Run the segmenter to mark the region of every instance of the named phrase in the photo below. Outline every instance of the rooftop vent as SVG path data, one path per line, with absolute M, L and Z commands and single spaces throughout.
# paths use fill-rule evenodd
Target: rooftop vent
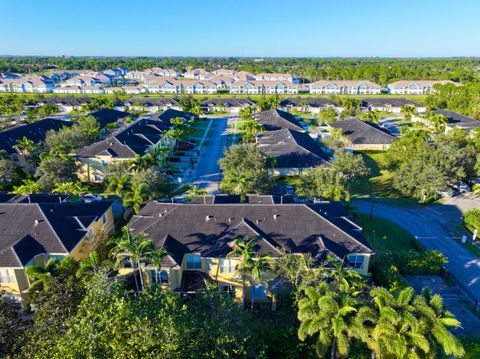
M 211 215 L 207 215 L 205 218 L 206 221 L 209 221 L 215 217 Z
M 274 214 L 273 217 L 274 220 L 278 219 L 279 215 L 278 214 Z

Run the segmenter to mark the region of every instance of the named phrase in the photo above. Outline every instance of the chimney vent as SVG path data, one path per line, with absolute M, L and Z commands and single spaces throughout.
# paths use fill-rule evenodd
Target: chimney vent
M 273 217 L 274 221 L 275 220 L 280 216 L 278 214 L 274 214 Z

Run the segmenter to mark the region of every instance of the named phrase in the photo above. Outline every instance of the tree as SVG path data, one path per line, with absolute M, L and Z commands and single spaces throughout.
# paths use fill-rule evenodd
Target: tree
M 327 284 L 323 283 L 317 287 L 307 287 L 304 291 L 305 297 L 299 300 L 298 305 L 298 318 L 301 322 L 298 331 L 298 335 L 301 340 L 305 340 L 307 336 L 318 335 L 316 342 L 316 349 L 318 357 L 322 358 L 330 348 L 330 357 L 334 359 L 337 353 L 342 356 L 346 356 L 349 352 L 351 337 L 351 324 L 357 311 L 357 302 L 354 296 L 336 292 L 330 289 Z
M 334 161 L 332 163 L 332 169 L 337 172 L 342 174 L 348 181 L 355 179 L 366 177 L 370 174 L 370 169 L 366 165 L 361 155 L 355 155 L 354 153 L 345 151 L 338 151 L 335 155 Z
M 16 144 L 12 147 L 17 147 L 20 151 L 23 156 L 28 157 L 36 149 L 36 145 L 34 141 L 27 138 L 28 137 L 23 136 L 22 139 L 16 141 Z
M 256 106 L 250 105 L 252 106 L 247 106 L 240 109 L 239 114 L 242 118 L 243 119 L 245 119 L 252 118 L 254 113 L 258 111 L 258 109 Z
M 43 153 L 40 157 L 41 160 L 36 170 L 35 175 L 38 179 L 37 183 L 40 189 L 45 192 L 51 192 L 57 183 L 71 182 L 76 182 L 76 177 L 77 165 L 72 156 L 50 153 Z
M 114 246 L 111 253 L 116 260 L 118 264 L 122 263 L 127 256 L 130 260 L 133 267 L 133 274 L 137 292 L 143 290 L 144 284 L 142 270 L 142 262 L 148 259 L 154 249 L 154 246 L 146 233 L 142 232 L 134 235 L 128 227 L 123 227 L 121 237 L 113 242 Z M 139 271 L 140 283 L 140 288 L 137 279 L 137 271 Z
M 5 156 L 1 156 L 1 153 L 0 155 L 0 185 L 7 185 L 11 184 L 13 180 L 14 180 L 16 167 L 14 163 L 9 157 Z
M 40 193 L 40 187 L 38 183 L 31 179 L 24 179 L 22 183 L 24 183 L 22 185 L 18 186 L 14 186 L 14 188 L 12 192 L 11 193 L 19 195 L 26 195 L 34 193 Z
M 246 280 L 248 274 L 252 272 L 252 271 L 255 266 L 254 262 L 255 248 L 257 244 L 257 239 L 255 238 L 248 241 L 240 238 L 238 238 L 233 241 L 233 247 L 232 251 L 227 254 L 227 258 L 233 258 L 237 261 L 236 271 L 240 272 L 242 276 L 242 306 L 246 305 L 245 304 Z
M 30 290 L 44 289 L 42 290 L 48 289 L 50 279 L 55 272 L 59 262 L 57 259 L 52 258 L 46 261 L 44 265 L 31 265 L 27 267 L 25 271 L 31 283 Z
M 11 301 L 0 300 L 0 356 L 3 357 L 8 358 L 10 354 L 18 353 L 24 344 L 25 338 L 25 332 L 29 327 L 29 321 L 22 318 L 21 313 L 18 309 L 15 302 Z
M 342 112 L 341 110 L 340 117 L 343 118 L 354 117 L 360 114 L 361 110 L 361 104 L 359 100 L 351 98 L 342 98 L 341 102 L 342 108 Z
M 407 104 L 401 107 L 400 113 L 404 115 L 404 119 L 407 121 L 411 121 L 412 117 L 417 114 L 417 110 L 415 106 Z
M 171 138 L 176 141 L 176 147 L 178 148 L 179 143 L 187 138 L 187 137 L 192 131 L 192 130 L 189 123 L 184 119 L 180 117 L 178 117 L 170 120 L 170 122 L 173 126 L 174 127 L 167 131 L 167 135 Z
M 48 149 L 54 149 L 61 152 L 68 152 L 73 149 L 77 149 L 81 147 L 87 146 L 95 142 L 98 138 L 100 131 L 99 125 L 96 119 L 93 116 L 81 117 L 75 124 L 70 127 L 64 127 L 56 132 L 52 130 L 47 132 L 45 140 L 45 143 Z
M 191 185 L 189 190 L 187 191 L 188 195 L 187 198 L 191 201 L 193 197 L 193 196 L 202 195 L 206 195 L 209 193 L 205 190 L 206 189 L 200 188 L 196 185 Z
M 147 184 L 143 183 L 132 183 L 131 188 L 128 192 L 124 194 L 123 199 L 123 205 L 127 207 L 132 207 L 135 214 L 138 214 L 142 206 L 148 198 L 148 188 Z
M 334 170 L 335 169 L 320 166 L 311 169 L 303 173 L 300 178 L 300 183 L 297 187 L 297 192 L 298 194 L 307 198 L 321 198 L 335 200 L 337 201 L 342 200 L 348 201 L 350 197 L 346 184 L 346 179 L 343 174 Z
M 472 229 L 472 231 L 476 229 L 480 232 L 480 210 L 478 209 L 472 209 L 467 211 L 466 211 L 464 215 L 464 221 L 467 226 Z
M 424 116 L 424 117 L 427 122 L 435 131 L 436 132 L 443 132 L 445 129 L 445 125 L 449 123 L 448 119 L 445 115 L 441 114 L 436 114 L 433 112 L 427 112 Z
M 272 265 L 271 263 L 272 259 L 270 256 L 263 254 L 257 254 L 253 259 L 252 265 L 250 269 L 251 275 L 250 274 L 251 280 L 251 287 L 253 286 L 261 280 L 263 274 L 268 271 L 272 269 Z M 254 305 L 254 299 L 252 295 L 251 300 L 251 308 L 253 311 Z
M 57 183 L 56 182 L 55 187 L 52 191 L 52 193 L 70 194 L 71 195 L 75 196 L 79 196 L 88 192 L 88 188 L 80 183 L 81 182 L 64 182 L 62 183 Z
M 91 252 L 90 252 L 89 256 L 80 260 L 78 269 L 77 270 L 75 274 L 76 278 L 82 278 L 86 276 L 86 275 L 90 275 L 102 265 L 102 261 L 97 251 L 93 251 Z
M 321 110 L 319 116 L 320 122 L 323 124 L 327 124 L 332 123 L 336 121 L 337 113 L 333 108 L 329 107 L 328 107 Z
M 249 119 L 245 119 L 241 126 L 241 131 L 242 141 L 248 143 L 252 143 L 256 142 L 256 135 L 264 131 L 264 127 L 259 123 L 252 118 L 247 118 Z
M 375 111 L 368 111 L 370 112 L 360 114 L 359 117 L 361 120 L 375 123 L 379 123 L 381 118 L 379 114 Z
M 248 144 L 244 144 L 231 147 L 226 150 L 223 158 L 219 161 L 220 167 L 224 175 L 224 177 L 220 184 L 221 190 L 227 193 L 236 194 L 240 194 L 243 198 L 250 193 L 264 193 L 268 191 L 271 185 L 271 180 L 268 169 L 268 157 L 264 154 L 260 152 L 256 146 Z

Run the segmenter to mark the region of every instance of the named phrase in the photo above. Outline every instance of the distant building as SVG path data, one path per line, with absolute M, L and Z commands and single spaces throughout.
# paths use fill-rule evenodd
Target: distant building
M 466 131 L 468 133 L 476 129 L 480 129 L 480 121 L 475 119 L 456 112 L 451 111 L 447 110 L 434 110 L 433 112 L 437 114 L 441 114 L 446 116 L 448 120 L 448 123 L 445 128 L 447 132 L 455 128 L 459 128 Z
M 304 129 L 301 125 L 299 121 L 290 113 L 279 110 L 268 110 L 270 111 L 265 111 L 254 114 L 253 119 L 262 125 L 265 131 L 273 131 L 285 129 L 289 129 L 299 131 L 304 131 Z
M 227 112 L 231 114 L 238 114 L 241 109 L 248 106 L 255 106 L 256 104 L 255 102 L 249 99 L 245 98 L 211 98 L 201 102 L 200 104 L 202 108 L 205 113 L 214 112 Z
M 401 80 L 388 84 L 388 91 L 392 94 L 409 94 L 413 95 L 418 94 L 429 94 L 433 92 L 435 85 L 439 85 L 452 84 L 457 86 L 461 86 L 461 84 L 448 80 L 434 81 L 436 80 Z
M 386 97 L 382 98 L 368 98 L 361 101 L 363 108 L 369 111 L 373 111 L 390 112 L 398 115 L 401 111 L 402 107 L 407 105 L 415 107 L 415 108 L 418 113 L 425 112 L 426 108 L 425 106 L 415 102 L 402 98 L 395 98 Z
M 308 112 L 314 114 L 319 114 L 322 109 L 328 108 L 332 108 L 337 111 L 341 111 L 341 106 L 334 102 L 325 98 L 316 98 L 307 97 L 303 98 L 288 98 L 281 101 L 280 106 L 281 110 L 289 112 L 293 111 L 302 112 Z
M 347 81 L 333 80 L 321 80 L 309 84 L 309 90 L 311 94 L 381 94 L 382 87 L 379 85 L 370 81 L 357 81 L 351 80 Z

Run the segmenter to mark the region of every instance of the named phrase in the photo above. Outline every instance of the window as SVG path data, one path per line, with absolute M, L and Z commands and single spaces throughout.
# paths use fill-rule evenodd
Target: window
M 165 270 L 157 271 L 159 270 L 151 270 L 150 272 L 152 283 L 168 284 L 169 282 L 169 275 L 167 271 Z
M 359 269 L 362 268 L 363 264 L 364 256 L 354 255 L 353 256 L 349 256 L 348 259 L 349 264 L 355 269 Z
M 251 287 L 251 297 L 255 299 L 262 299 L 266 298 L 266 289 L 265 285 L 257 285 Z
M 235 297 L 236 287 L 235 285 L 221 285 L 220 290 L 221 288 L 221 293 L 230 297 Z
M 7 269 L 0 269 L 0 283 L 12 283 L 12 279 L 10 275 L 10 271 Z
M 201 269 L 202 267 L 201 257 L 200 256 L 188 255 L 187 258 L 187 269 Z
M 235 271 L 235 261 L 233 260 L 225 259 L 221 259 L 220 262 L 220 273 L 234 273 Z

